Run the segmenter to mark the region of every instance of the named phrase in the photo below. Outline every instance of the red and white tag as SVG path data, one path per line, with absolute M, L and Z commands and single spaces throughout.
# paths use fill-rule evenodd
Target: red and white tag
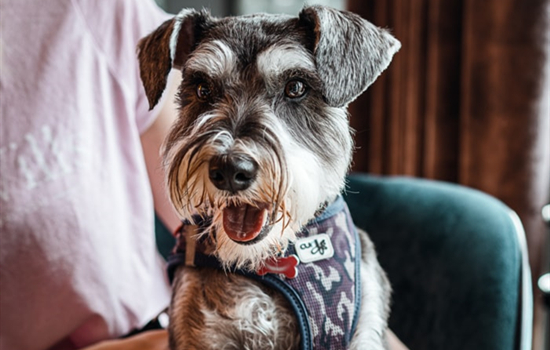
M 258 275 L 262 276 L 268 273 L 281 274 L 285 276 L 290 279 L 292 279 L 296 277 L 298 273 L 297 267 L 300 262 L 299 258 L 295 255 L 291 255 L 287 257 L 275 258 L 267 260 L 264 264 L 264 266 L 257 271 Z

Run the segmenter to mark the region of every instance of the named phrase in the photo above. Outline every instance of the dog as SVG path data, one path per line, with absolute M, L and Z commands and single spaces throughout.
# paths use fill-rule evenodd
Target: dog
M 389 311 L 390 287 L 385 274 L 378 263 L 373 245 L 366 234 L 353 226 L 341 194 L 345 187 L 345 176 L 350 166 L 353 148 L 352 131 L 348 122 L 347 106 L 370 85 L 389 64 L 401 44 L 385 29 L 379 28 L 355 14 L 322 6 L 305 6 L 297 16 L 259 14 L 224 18 L 214 18 L 205 10 L 185 9 L 139 42 L 138 51 L 141 77 L 151 109 L 157 104 L 166 87 L 168 74 L 172 68 L 181 70 L 183 78 L 178 93 L 179 117 L 168 135 L 163 151 L 169 196 L 184 224 L 176 234 L 178 244 L 169 262 L 169 270 L 173 283 L 169 335 L 171 349 L 387 349 L 385 336 Z

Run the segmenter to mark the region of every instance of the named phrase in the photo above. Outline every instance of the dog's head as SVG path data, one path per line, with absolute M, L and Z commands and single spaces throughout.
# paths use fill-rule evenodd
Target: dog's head
M 319 6 L 305 7 L 297 17 L 267 14 L 216 19 L 205 11 L 183 10 L 139 43 L 139 58 L 142 78 L 151 108 L 157 104 L 166 86 L 168 73 L 173 67 L 182 70 L 183 78 L 179 91 L 180 116 L 167 139 L 164 152 L 170 197 L 181 217 L 190 220 L 195 215 L 210 217 L 217 246 L 216 254 L 224 264 L 255 269 L 265 259 L 283 250 L 300 228 L 313 218 L 317 210 L 340 193 L 351 159 L 353 145 L 346 109 L 347 105 L 365 90 L 389 64 L 400 43 L 387 32 L 354 14 Z

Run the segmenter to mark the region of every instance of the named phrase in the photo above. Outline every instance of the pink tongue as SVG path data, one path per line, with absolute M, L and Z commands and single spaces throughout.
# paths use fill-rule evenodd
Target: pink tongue
M 223 226 L 226 234 L 233 240 L 237 242 L 247 242 L 257 237 L 261 231 L 263 225 L 265 208 L 257 208 L 247 204 L 237 206 L 229 205 L 223 211 Z

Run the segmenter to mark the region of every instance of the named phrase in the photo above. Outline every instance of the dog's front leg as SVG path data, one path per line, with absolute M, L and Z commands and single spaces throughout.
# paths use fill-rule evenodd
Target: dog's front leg
M 180 267 L 175 274 L 173 297 L 170 309 L 169 341 L 171 350 L 279 350 L 298 349 L 300 339 L 297 324 L 292 310 L 285 297 L 273 290 L 266 288 L 258 282 L 240 275 L 209 268 Z
M 379 265 L 373 243 L 364 231 L 358 230 L 362 246 L 361 281 L 361 305 L 359 317 L 356 330 L 351 345 L 350 349 L 355 350 L 388 350 L 386 338 L 387 321 L 389 314 L 389 307 L 391 288 L 385 273 Z

